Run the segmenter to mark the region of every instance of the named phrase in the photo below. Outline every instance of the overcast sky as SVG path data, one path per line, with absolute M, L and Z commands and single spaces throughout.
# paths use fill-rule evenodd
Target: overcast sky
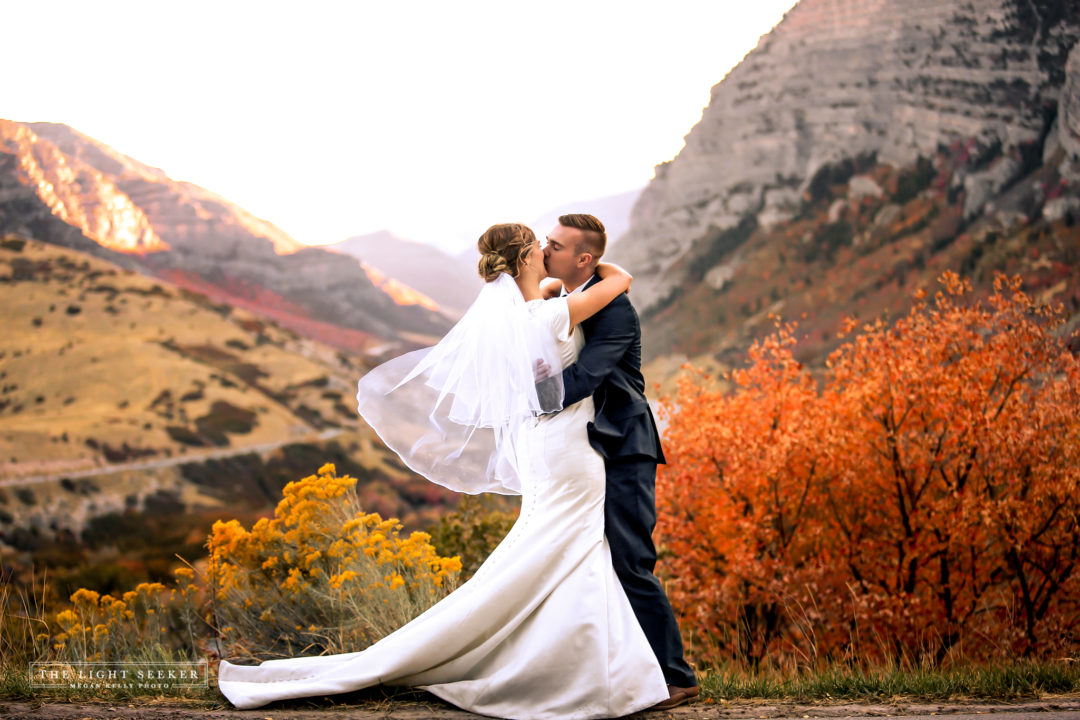
M 304 244 L 322 244 L 385 228 L 454 252 L 470 244 L 492 222 L 530 221 L 556 205 L 610 195 L 647 184 L 656 165 L 675 156 L 708 102 L 710 89 L 780 20 L 795 0 L 547 2 L 238 2 L 111 2 L 11 2 L 3 4 L 4 34 L 0 55 L 5 78 L 0 97 L 0 118 L 64 123 L 176 178 L 200 185 L 273 222 Z

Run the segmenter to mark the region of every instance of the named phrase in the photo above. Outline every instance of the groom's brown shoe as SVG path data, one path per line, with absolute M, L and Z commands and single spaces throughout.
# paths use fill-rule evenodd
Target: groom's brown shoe
M 687 687 L 679 687 L 668 684 L 669 695 L 669 699 L 652 706 L 651 710 L 665 710 L 670 709 L 691 701 L 697 697 L 699 693 L 697 686 Z

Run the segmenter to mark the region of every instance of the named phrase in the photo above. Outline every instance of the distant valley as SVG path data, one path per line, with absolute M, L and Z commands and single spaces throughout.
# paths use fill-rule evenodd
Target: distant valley
M 352 237 L 338 243 L 321 247 L 350 254 L 361 260 L 375 283 L 388 283 L 388 292 L 393 292 L 393 282 L 402 283 L 429 298 L 445 314 L 451 317 L 460 317 L 476 297 L 482 284 L 476 271 L 477 251 L 473 246 L 452 256 L 432 246 L 403 238 L 388 230 L 378 232 Z M 556 224 L 559 216 L 573 212 L 585 212 L 596 215 L 606 226 L 610 246 L 628 227 L 631 209 L 641 189 L 590 200 L 568 203 L 553 209 L 526 223 L 541 239 Z
M 450 255 L 432 246 L 401 238 L 388 230 L 352 237 L 343 241 L 322 247 L 345 253 L 360 259 L 376 283 L 380 280 L 401 283 L 422 293 L 450 317 L 460 317 L 475 298 L 482 286 L 474 262 Z M 475 249 L 469 255 L 475 255 Z

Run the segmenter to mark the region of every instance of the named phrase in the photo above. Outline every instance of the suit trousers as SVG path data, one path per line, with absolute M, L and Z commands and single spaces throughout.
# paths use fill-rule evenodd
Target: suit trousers
M 655 489 L 656 461 L 651 459 L 637 457 L 606 461 L 605 531 L 611 550 L 614 567 L 635 614 L 662 669 L 667 683 L 681 687 L 696 686 L 696 678 L 683 656 L 683 646 L 677 623 L 663 587 L 653 573 L 657 557 L 652 535 L 656 522 Z

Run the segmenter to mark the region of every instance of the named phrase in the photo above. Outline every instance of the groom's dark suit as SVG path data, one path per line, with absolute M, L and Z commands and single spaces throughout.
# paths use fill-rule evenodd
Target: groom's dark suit
M 655 477 L 657 464 L 665 462 L 653 415 L 644 394 L 644 379 L 641 373 L 641 343 L 639 318 L 625 293 L 581 324 L 586 343 L 575 363 L 564 370 L 565 407 L 593 395 L 596 419 L 588 425 L 590 444 L 605 458 L 607 478 L 605 509 L 605 532 L 610 546 L 615 570 L 669 684 L 684 687 L 697 685 L 693 672 L 685 661 L 678 627 L 664 590 L 653 573 L 657 554 L 651 537 L 656 522 Z M 595 275 L 584 287 L 600 280 Z

